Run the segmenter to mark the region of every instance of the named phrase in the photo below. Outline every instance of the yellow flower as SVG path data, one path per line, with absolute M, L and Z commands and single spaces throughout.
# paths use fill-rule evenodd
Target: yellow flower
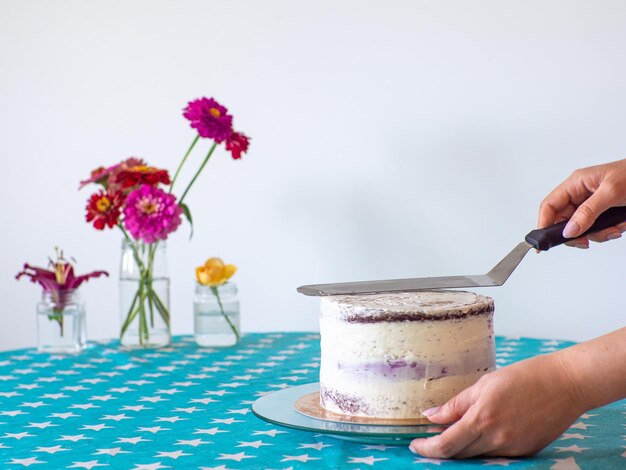
M 237 269 L 235 265 L 229 264 L 225 265 L 221 259 L 216 257 L 212 257 L 207 260 L 204 265 L 196 268 L 196 277 L 198 282 L 203 285 L 214 287 L 224 284 L 233 276 Z

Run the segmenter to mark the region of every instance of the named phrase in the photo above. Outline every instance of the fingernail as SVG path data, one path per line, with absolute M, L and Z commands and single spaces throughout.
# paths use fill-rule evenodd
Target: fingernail
M 579 224 L 575 221 L 574 220 L 570 220 L 566 225 L 562 233 L 565 238 L 572 238 L 577 235 L 580 228 Z
M 582 244 L 575 244 L 574 247 L 581 249 L 588 249 L 589 247 L 588 245 Z
M 429 417 L 439 412 L 440 408 L 441 407 L 432 407 L 434 408 L 430 408 L 424 411 L 423 410 L 423 415 L 427 417 Z
M 412 446 L 411 444 L 409 447 L 409 448 L 412 453 L 417 454 L 417 452 Z
M 620 233 L 611 233 L 605 238 L 608 240 L 612 240 L 621 238 L 622 234 Z

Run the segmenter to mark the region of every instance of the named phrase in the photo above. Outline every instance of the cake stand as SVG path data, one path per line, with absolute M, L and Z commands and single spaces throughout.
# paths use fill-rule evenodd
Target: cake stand
M 347 417 L 348 422 L 339 417 L 335 420 L 327 417 L 323 419 L 304 414 L 296 409 L 296 402 L 301 399 L 315 392 L 319 392 L 319 382 L 292 387 L 273 392 L 260 398 L 253 403 L 252 410 L 257 417 L 271 423 L 285 427 L 327 435 L 334 438 L 363 443 L 391 445 L 408 445 L 413 438 L 433 436 L 442 432 L 447 426 L 428 424 L 411 424 L 407 425 L 385 424 L 372 424 L 371 420 L 363 419 L 370 422 L 355 422 L 359 418 Z

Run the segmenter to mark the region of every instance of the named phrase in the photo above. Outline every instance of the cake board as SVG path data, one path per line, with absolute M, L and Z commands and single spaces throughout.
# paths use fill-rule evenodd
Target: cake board
M 430 423 L 416 425 L 414 420 L 386 420 L 346 416 L 331 413 L 315 407 L 315 394 L 319 392 L 320 382 L 316 382 L 303 385 L 295 386 L 273 392 L 258 399 L 252 404 L 252 411 L 259 419 L 284 427 L 317 433 L 344 440 L 370 444 L 397 445 L 407 445 L 414 439 L 420 437 L 429 437 L 440 433 L 447 427 Z

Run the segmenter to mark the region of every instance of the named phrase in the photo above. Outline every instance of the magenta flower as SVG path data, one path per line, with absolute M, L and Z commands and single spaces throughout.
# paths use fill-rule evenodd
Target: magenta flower
M 71 263 L 63 257 L 63 253 L 57 250 L 57 259 L 49 261 L 50 270 L 30 265 L 25 263 L 22 270 L 15 276 L 18 280 L 23 276 L 29 277 L 31 282 L 40 284 L 45 292 L 51 292 L 55 307 L 59 311 L 63 311 L 69 293 L 80 286 L 84 282 L 92 278 L 98 277 L 102 275 L 108 276 L 107 271 L 96 271 L 79 276 L 75 276 L 73 267 Z
M 131 192 L 127 197 L 124 210 L 124 226 L 136 240 L 142 240 L 147 243 L 151 243 L 161 240 L 165 240 L 171 232 L 175 231 L 181 222 L 182 209 L 176 202 L 176 197 L 157 188 L 146 184 Z
M 247 152 L 249 144 L 250 138 L 239 132 L 233 131 L 230 136 L 227 140 L 225 145 L 227 150 L 231 152 L 232 158 L 236 160 L 241 158 L 241 154 Z
M 189 102 L 182 115 L 191 122 L 191 127 L 196 129 L 199 135 L 204 138 L 214 139 L 218 144 L 228 139 L 232 132 L 232 116 L 227 113 L 227 109 L 212 98 L 203 97 Z

